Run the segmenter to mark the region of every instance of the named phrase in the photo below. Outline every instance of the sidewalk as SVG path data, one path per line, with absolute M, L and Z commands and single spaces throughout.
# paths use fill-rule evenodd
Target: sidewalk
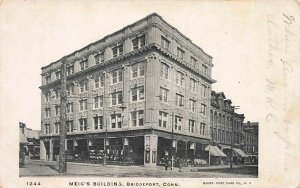
M 176 177 L 180 178 L 185 177 L 198 177 L 196 178 L 205 177 L 257 177 L 257 173 L 247 167 L 243 166 L 233 166 L 233 169 L 230 169 L 228 165 L 204 167 L 184 167 L 180 170 L 175 167 L 173 171 L 169 168 L 166 172 L 164 166 L 155 166 L 151 167 L 137 166 L 129 166 L 109 165 L 103 166 L 103 164 L 80 163 L 72 162 L 67 162 L 67 172 L 62 174 L 58 173 L 57 169 L 58 165 L 56 161 L 29 160 L 24 168 L 19 168 L 19 173 L 20 177 L 37 176 L 90 176 L 113 177 L 154 177 L 158 178 L 167 177 Z

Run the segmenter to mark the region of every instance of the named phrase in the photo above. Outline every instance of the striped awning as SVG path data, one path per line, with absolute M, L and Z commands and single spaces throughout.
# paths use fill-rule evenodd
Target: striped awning
M 220 157 L 226 157 L 226 155 L 216 146 L 208 146 L 204 149 L 207 151 L 210 151 L 210 155 Z
M 237 148 L 233 148 L 234 151 L 242 157 L 247 157 L 247 156 L 242 150 Z

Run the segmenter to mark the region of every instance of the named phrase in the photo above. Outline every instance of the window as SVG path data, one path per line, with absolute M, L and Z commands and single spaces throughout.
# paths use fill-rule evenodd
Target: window
M 133 44 L 133 50 L 135 50 L 143 47 L 144 45 L 145 47 L 145 35 L 141 35 L 143 36 L 140 36 L 132 40 Z
M 123 44 L 116 46 L 113 48 L 112 47 L 113 57 L 115 57 L 119 56 L 123 54 Z
M 196 81 L 194 79 L 190 79 L 190 89 L 192 92 L 196 92 Z
M 144 86 L 140 87 L 131 89 L 132 96 L 132 100 L 133 102 L 140 101 L 144 100 Z
M 178 47 L 177 48 L 177 56 L 181 59 L 183 59 L 185 54 L 185 51 Z
M 122 92 L 121 91 L 119 92 L 112 93 L 112 105 L 117 105 L 122 103 L 123 102 L 122 97 Z
M 72 66 L 68 66 L 67 69 L 67 75 L 70 75 L 74 73 L 74 65 L 70 65 Z
M 162 36 L 161 39 L 161 46 L 166 49 L 169 49 L 170 45 L 170 41 L 166 39 L 166 38 Z
M 61 71 L 56 71 L 55 76 L 56 74 L 56 80 L 61 79 Z
M 87 119 L 85 118 L 81 118 L 83 119 L 79 119 L 79 129 L 80 131 L 84 131 L 87 130 Z
M 182 118 L 183 117 L 175 116 L 175 128 L 174 126 L 175 130 L 182 130 L 183 125 L 182 124 L 183 121 Z
M 50 124 L 46 124 L 44 125 L 45 129 L 45 134 L 50 134 Z
M 78 110 L 82 111 L 86 111 L 87 109 L 87 99 L 84 99 L 79 101 L 80 105 L 80 109 Z
M 95 76 L 94 83 L 94 88 L 96 89 L 101 87 L 102 89 L 104 86 L 104 78 L 105 78 L 103 74 L 101 75 L 99 75 Z
M 103 52 L 99 54 L 97 54 L 94 56 L 95 60 L 95 64 L 103 63 L 104 61 L 104 52 Z
M 195 121 L 191 120 L 189 120 L 189 131 L 190 133 L 194 133 L 195 131 Z
M 74 130 L 74 126 L 73 128 L 74 124 L 73 126 L 73 120 L 68 121 L 66 122 L 67 128 L 67 132 L 73 132 Z
M 197 60 L 193 57 L 190 57 L 190 62 L 193 66 L 197 66 L 196 65 Z
M 184 74 L 180 72 L 177 72 L 176 75 L 176 84 L 182 86 L 183 86 L 184 82 Z
M 88 81 L 86 80 L 84 80 L 80 82 L 80 93 L 82 93 L 87 92 L 88 88 Z
M 98 96 L 94 97 L 94 108 L 96 109 L 104 107 L 103 106 L 103 94 L 102 96 Z
M 51 113 L 51 109 L 50 108 L 46 108 L 45 111 L 45 117 L 50 117 Z
M 55 133 L 59 133 L 60 122 L 56 122 L 55 125 Z
M 168 90 L 164 88 L 160 87 L 160 94 L 159 98 L 160 96 L 160 101 L 166 102 L 167 104 L 168 100 Z
M 131 126 L 135 127 L 136 126 L 143 126 L 144 124 L 144 111 L 142 110 L 137 111 L 131 112 Z
M 67 113 L 73 113 L 73 103 L 67 103 L 66 108 Z
M 55 106 L 55 114 L 56 116 L 60 116 L 60 106 Z
M 200 135 L 205 135 L 206 124 L 204 123 L 200 123 Z
M 176 94 L 176 106 L 181 107 L 183 107 L 183 101 L 184 97 L 182 95 L 178 94 Z
M 189 109 L 193 112 L 195 112 L 195 107 L 196 101 L 192 99 L 190 99 L 189 102 Z
M 49 102 L 50 100 L 50 92 L 46 92 L 48 93 L 45 93 L 45 98 L 46 102 Z
M 115 114 L 111 115 L 111 127 L 114 128 L 121 128 L 122 127 L 121 124 L 121 114 Z
M 60 89 L 56 89 L 55 92 L 55 99 L 60 99 L 61 90 Z
M 206 97 L 207 96 L 208 88 L 206 85 L 202 84 L 202 97 Z
M 119 69 L 120 70 L 116 70 L 112 72 L 112 78 L 113 80 L 112 79 L 113 84 L 115 84 L 121 82 L 122 82 L 123 78 L 123 70 Z
M 66 94 L 69 96 L 73 94 L 74 92 L 74 85 L 67 85 L 66 88 Z
M 97 116 L 95 117 L 94 118 L 94 128 L 95 130 L 102 129 L 103 129 L 103 116 Z
M 46 84 L 51 82 L 51 75 L 47 76 L 45 78 Z
M 201 104 L 201 112 L 200 112 L 202 115 L 206 115 L 207 107 L 205 104 Z
M 202 64 L 202 72 L 204 75 L 208 75 L 208 70 L 207 66 Z
M 132 69 L 132 78 L 134 78 L 144 76 L 144 65 L 145 67 L 144 63 L 138 63 L 133 65 L 131 71 Z
M 166 78 L 164 79 L 168 79 L 169 73 L 169 66 L 167 64 L 163 63 L 161 63 L 161 68 L 160 73 L 161 77 Z
M 88 68 L 88 61 L 86 60 L 82 60 L 80 63 L 80 70 L 84 70 L 84 69 Z
M 168 113 L 160 111 L 159 112 L 159 126 L 162 127 L 166 128 L 168 125 Z

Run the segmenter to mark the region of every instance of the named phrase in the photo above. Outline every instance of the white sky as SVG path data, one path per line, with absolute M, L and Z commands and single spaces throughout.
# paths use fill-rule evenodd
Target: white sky
M 1 45 L 0 49 L 1 97 L 3 121 L 17 127 L 19 121 L 25 122 L 29 128 L 40 129 L 41 113 L 40 89 L 38 88 L 41 84 L 41 67 L 59 59 L 64 56 L 124 27 L 154 12 L 158 13 L 169 23 L 175 27 L 213 57 L 213 78 L 218 82 L 212 86 L 215 91 L 224 91 L 227 98 L 232 99 L 234 105 L 241 106 L 237 113 L 245 113 L 245 120 L 260 121 L 264 118 L 265 97 L 265 74 L 263 65 L 267 60 L 267 32 L 266 15 L 274 7 L 252 1 L 244 2 L 188 1 L 177 1 L 173 4 L 168 1 L 161 2 L 155 1 L 113 1 L 109 3 L 102 1 L 2 1 L 0 9 L 0 39 Z

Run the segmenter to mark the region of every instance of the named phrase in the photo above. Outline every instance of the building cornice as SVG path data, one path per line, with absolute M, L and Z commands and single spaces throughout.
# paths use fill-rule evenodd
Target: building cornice
M 87 54 L 91 54 L 96 52 L 100 50 L 101 49 L 92 49 L 94 46 L 106 41 L 109 38 L 115 36 L 120 33 L 125 33 L 126 29 L 131 28 L 140 23 L 144 21 L 148 21 L 147 25 L 137 31 L 137 32 L 141 32 L 142 30 L 146 30 L 154 26 L 162 27 L 159 23 L 155 22 L 153 23 L 149 23 L 150 18 L 155 17 L 155 16 L 159 18 L 165 24 L 176 32 L 186 40 L 192 45 L 199 50 L 204 54 L 210 58 L 212 59 L 212 56 L 211 56 L 204 52 L 202 48 L 201 48 L 195 44 L 187 37 L 180 32 L 174 27 L 165 21 L 161 16 L 156 13 L 152 13 L 144 18 L 124 27 L 121 29 L 111 34 L 107 35 L 101 39 L 95 42 L 89 44 L 84 47 L 69 54 L 62 58 L 43 67 L 42 66 L 42 70 L 54 64 L 59 62 L 64 58 L 72 58 L 72 56 L 76 56 L 77 53 L 83 53 L 85 49 L 89 52 L 83 56 L 87 56 Z M 109 43 L 105 44 L 102 48 L 109 46 L 123 38 L 127 38 L 135 34 L 136 33 L 132 33 L 128 34 L 125 34 L 125 36 L 123 36 Z M 210 61 L 209 63 L 213 66 L 213 65 Z M 189 50 L 193 51 L 190 47 Z M 195 54 L 200 55 L 199 53 L 195 53 Z M 171 35 L 174 37 L 176 36 Z

